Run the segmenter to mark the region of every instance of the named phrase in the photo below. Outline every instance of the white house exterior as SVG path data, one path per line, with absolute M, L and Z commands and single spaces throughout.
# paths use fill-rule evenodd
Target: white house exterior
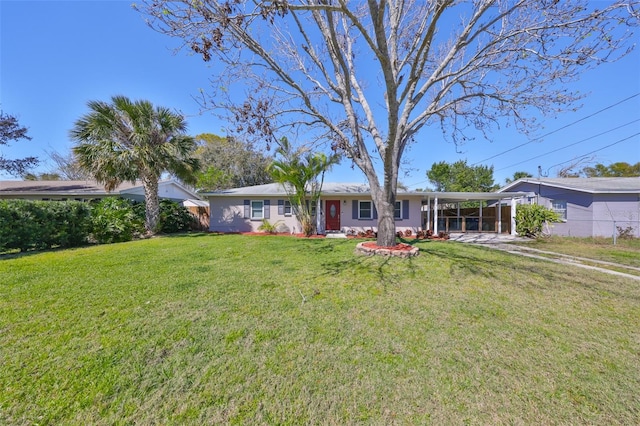
M 91 180 L 81 180 L 69 181 L 62 180 L 58 181 L 0 181 L 0 199 L 20 199 L 54 201 L 64 201 L 68 200 L 89 201 L 104 198 L 110 196 L 118 196 L 140 202 L 144 201 L 144 190 L 141 183 L 123 182 L 111 192 L 106 191 L 103 185 Z M 160 199 L 167 199 L 178 202 L 190 199 L 199 199 L 198 194 L 172 179 L 160 180 L 158 186 Z

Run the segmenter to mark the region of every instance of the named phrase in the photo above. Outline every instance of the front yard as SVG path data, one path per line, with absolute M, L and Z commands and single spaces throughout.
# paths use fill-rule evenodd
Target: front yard
M 419 241 L 420 256 L 410 259 L 354 256 L 354 240 L 200 234 L 0 258 L 0 424 L 446 424 L 634 424 L 640 416 L 640 285 L 635 281 L 451 242 Z

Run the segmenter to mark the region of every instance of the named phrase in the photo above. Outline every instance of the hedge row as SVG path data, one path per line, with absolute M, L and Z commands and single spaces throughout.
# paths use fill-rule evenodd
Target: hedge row
M 78 246 L 86 243 L 89 229 L 91 210 L 89 205 L 79 202 L 57 202 L 14 200 L 2 200 L 0 204 L 0 252 L 12 249 L 18 249 L 23 251 L 33 249 L 44 249 L 56 246 L 63 247 L 69 247 Z
M 75 201 L 40 201 L 18 200 L 0 200 L 0 252 L 17 249 L 22 251 L 31 250 L 38 250 L 56 247 L 66 248 L 84 245 L 91 242 L 106 243 L 129 241 L 144 232 L 144 219 L 145 211 L 144 204 L 137 204 L 125 199 L 110 197 L 91 204 Z M 160 204 L 160 220 L 158 232 L 171 233 L 189 230 L 193 226 L 194 218 L 182 205 L 163 199 Z

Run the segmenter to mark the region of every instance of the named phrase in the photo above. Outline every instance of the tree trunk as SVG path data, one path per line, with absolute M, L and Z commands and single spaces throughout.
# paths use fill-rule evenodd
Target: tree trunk
M 372 187 L 371 196 L 377 212 L 377 245 L 383 247 L 390 247 L 396 245 L 396 230 L 394 214 L 395 208 L 395 192 L 391 190 L 386 190 L 383 188 L 379 188 L 374 191 Z
M 375 201 L 378 217 L 377 245 L 385 247 L 388 247 L 396 245 L 396 232 L 394 216 L 394 203 L 383 202 L 381 203 Z
M 158 178 L 152 175 L 150 176 L 142 176 L 142 180 L 145 196 L 145 228 L 148 234 L 152 235 L 156 233 L 158 227 L 160 208 L 159 208 L 158 185 Z

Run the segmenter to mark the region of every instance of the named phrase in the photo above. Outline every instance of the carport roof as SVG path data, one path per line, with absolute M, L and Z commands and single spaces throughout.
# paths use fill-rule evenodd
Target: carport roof
M 474 201 L 486 201 L 502 199 L 519 198 L 529 195 L 529 192 L 505 192 L 501 193 L 491 192 L 424 192 L 424 199 L 438 199 L 439 202 L 451 202 Z

